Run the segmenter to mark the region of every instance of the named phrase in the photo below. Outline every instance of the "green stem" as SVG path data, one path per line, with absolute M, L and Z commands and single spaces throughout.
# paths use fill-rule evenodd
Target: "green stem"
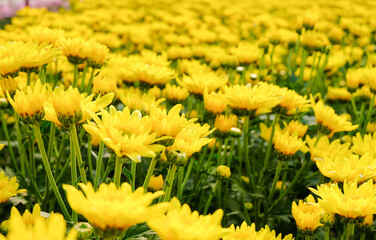
M 300 68 L 298 82 L 300 84 L 303 86 L 304 85 L 303 82 L 304 71 L 306 63 L 306 59 L 308 55 L 308 52 L 303 49 L 302 56 L 302 58 Z
M 74 77 L 72 85 L 73 89 L 74 88 L 76 87 L 78 75 L 78 64 L 74 64 Z
M 309 235 L 305 235 L 305 240 L 311 240 L 311 236 Z
M 87 62 L 85 62 L 85 66 L 83 71 L 81 83 L 80 88 L 80 92 L 84 92 L 83 91 L 85 88 L 85 81 L 88 65 L 87 67 Z
M 184 176 L 184 166 L 180 167 L 179 166 L 178 177 L 178 184 L 177 182 L 178 190 L 178 194 L 177 198 L 180 200 L 182 199 L 183 191 L 182 185 Z
M 373 95 L 370 102 L 369 109 L 368 109 L 366 118 L 364 123 L 362 133 L 362 135 L 363 137 L 366 131 L 367 125 L 370 121 L 372 116 L 375 100 L 375 94 L 373 94 Z
M 273 140 L 275 132 L 276 126 L 279 120 L 279 113 L 276 113 L 272 124 L 271 134 L 269 140 L 266 152 L 264 159 L 264 170 L 268 168 L 269 163 L 272 149 L 273 144 Z
M 171 194 L 172 189 L 175 176 L 175 173 L 177 169 L 177 165 L 173 164 L 171 168 L 169 169 L 168 178 L 165 185 L 166 185 L 165 193 L 166 193 L 164 198 L 164 202 L 168 202 L 170 200 Z
M 104 143 L 101 141 L 100 143 L 98 155 L 96 163 L 96 172 L 94 182 L 94 189 L 97 190 L 99 182 L 100 176 L 102 165 L 103 152 L 104 148 Z
M 18 146 L 20 154 L 21 164 L 21 172 L 24 177 L 25 175 L 25 163 L 27 160 L 27 158 L 24 146 L 22 142 L 22 136 L 20 128 L 19 117 L 17 113 L 15 111 L 14 113 L 16 128 L 17 138 Z
M 75 156 L 77 157 L 77 161 L 78 167 L 80 173 L 81 179 L 84 184 L 87 184 L 87 179 L 82 158 L 80 147 L 77 134 L 76 127 L 74 123 L 71 127 L 70 132 L 73 143 L 73 147 L 75 152 Z
M 366 234 L 367 233 L 363 232 L 360 234 L 360 240 L 365 240 Z M 325 238 L 325 240 L 326 240 L 326 239 Z
M 36 179 L 36 174 L 37 174 L 35 162 L 34 151 L 34 144 L 33 140 L 31 136 L 28 136 L 29 159 L 30 165 L 30 172 L 32 176 L 32 178 Z M 24 162 L 27 164 L 28 164 L 28 161 Z
M 220 183 L 220 180 L 217 180 L 215 184 L 214 188 L 209 197 L 206 203 L 203 213 L 203 215 L 206 215 L 209 208 L 211 202 L 214 196 L 214 194 L 215 194 Z
M 217 161 L 217 166 L 219 166 L 222 161 L 221 159 L 222 157 L 223 139 L 221 138 L 217 138 L 219 144 L 218 148 Z
M 249 120 L 249 116 L 245 116 L 245 119 L 243 127 L 243 141 L 244 157 L 244 161 L 245 163 L 247 176 L 249 177 L 250 183 L 253 190 L 255 190 L 255 184 L 254 179 L 250 165 L 249 159 L 248 142 L 248 132 Z
M 92 152 L 91 154 L 92 147 L 91 143 L 91 139 L 89 136 L 88 141 L 87 157 L 89 176 L 92 182 L 94 179 L 93 173 L 92 160 Z
M 266 210 L 271 201 L 274 195 L 276 187 L 279 177 L 280 176 L 283 164 L 283 161 L 278 160 L 278 163 L 276 168 L 272 185 L 272 187 L 268 196 L 266 206 L 265 208 Z
M 325 240 L 330 240 L 330 228 L 328 225 L 325 229 Z
M 77 168 L 76 155 L 76 151 L 75 151 L 73 135 L 74 134 L 70 133 L 70 150 L 71 168 L 71 177 L 72 185 L 77 188 L 78 184 L 77 175 Z M 78 221 L 78 217 L 77 212 L 76 212 L 72 210 L 72 218 L 75 223 Z
M 347 222 L 346 236 L 346 240 L 353 240 L 354 238 L 354 232 L 355 224 L 350 222 L 348 224 Z
M 132 180 L 131 184 L 132 188 L 132 191 L 135 191 L 136 175 L 136 168 L 137 164 L 136 166 L 137 163 L 135 161 L 131 161 L 131 168 Z
M 181 186 L 182 192 L 184 189 L 185 185 L 186 185 L 191 173 L 194 163 L 194 159 L 190 158 L 189 163 L 186 174 L 182 183 Z
M 4 112 L 2 109 L 0 112 L 0 115 L 2 123 L 3 130 L 5 134 L 5 136 L 7 140 L 9 152 L 11 156 L 12 161 L 15 169 L 17 172 L 20 172 L 20 167 L 19 169 L 14 153 L 12 145 L 11 147 L 11 142 L 8 130 L 8 127 L 4 116 Z
M 122 168 L 123 164 L 123 159 L 120 157 L 116 157 L 115 169 L 114 178 L 114 182 L 117 187 L 120 187 L 121 177 Z
M 92 82 L 94 77 L 95 69 L 96 68 L 92 68 L 91 74 L 90 77 L 87 88 L 86 87 L 86 92 L 90 93 L 89 92 L 91 91 L 92 87 Z
M 60 206 L 67 221 L 72 221 L 72 219 L 68 212 L 68 211 L 61 196 L 59 191 L 52 173 L 43 142 L 41 133 L 38 125 L 36 123 L 34 126 L 34 130 L 37 140 L 38 145 L 42 159 L 43 164 L 49 181 L 55 195 Z
M 352 94 L 351 99 L 351 103 L 352 107 L 355 117 L 355 122 L 358 123 L 358 113 L 356 105 L 354 96 Z
M 149 166 L 148 171 L 143 184 L 143 188 L 144 188 L 146 192 L 147 190 L 147 188 L 150 181 L 151 177 L 152 176 L 157 162 L 157 158 L 155 157 L 153 157 L 151 161 Z
M 29 86 L 31 82 L 31 74 L 30 70 L 27 70 L 27 86 Z
M 52 154 L 54 145 L 53 147 L 53 145 L 55 137 L 56 128 L 54 124 L 52 123 L 51 122 L 50 128 L 49 141 L 47 151 L 47 155 L 50 160 L 52 156 Z

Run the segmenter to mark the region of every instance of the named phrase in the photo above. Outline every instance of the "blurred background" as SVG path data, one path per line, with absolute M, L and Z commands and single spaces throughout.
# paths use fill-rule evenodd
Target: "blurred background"
M 14 16 L 17 11 L 18 10 L 25 7 L 25 6 L 36 7 L 36 8 L 45 7 L 52 11 L 56 11 L 61 7 L 68 8 L 69 6 L 69 1 L 67 0 L 0 0 L 0 19 L 4 18 L 8 18 Z

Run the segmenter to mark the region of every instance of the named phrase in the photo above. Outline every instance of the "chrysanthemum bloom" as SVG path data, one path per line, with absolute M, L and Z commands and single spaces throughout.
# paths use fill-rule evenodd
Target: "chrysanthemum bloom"
M 92 137 L 101 139 L 109 148 L 113 150 L 118 157 L 126 156 L 137 163 L 141 160 L 137 157 L 140 155 L 146 157 L 155 157 L 156 153 L 162 151 L 165 146 L 154 143 L 160 140 L 164 140 L 167 138 L 157 138 L 157 133 L 151 133 L 151 125 L 149 121 L 149 117 L 141 117 L 141 113 L 138 111 L 134 111 L 131 115 L 128 107 L 124 108 L 123 111 L 117 111 L 112 105 L 109 112 L 103 109 L 101 113 L 102 117 L 102 121 L 96 114 L 91 114 L 95 122 L 89 122 L 83 126 L 85 129 Z
M 77 231 L 71 230 L 66 236 L 66 223 L 63 217 L 59 214 L 52 214 L 48 220 L 41 219 L 39 218 L 35 219 L 34 226 L 31 226 L 25 222 L 21 215 L 16 215 L 12 216 L 9 222 L 9 234 L 5 237 L 0 234 L 0 240 L 20 240 L 18 239 L 29 240 L 41 239 L 50 240 L 77 240 Z
M 318 227 L 322 225 L 320 222 L 321 216 L 321 214 L 323 211 L 322 207 L 317 203 L 312 195 L 308 195 L 306 203 L 301 200 L 299 200 L 298 206 L 294 201 L 292 204 L 292 214 L 299 229 L 303 231 L 304 232 L 314 232 Z
M 69 39 L 71 38 L 64 38 L 59 41 L 58 45 L 63 47 L 62 48 L 63 54 L 67 57 L 69 62 L 73 64 L 79 64 L 84 63 L 87 57 L 87 53 L 85 50 L 86 45 L 84 44 L 86 43 L 84 39 L 80 37 Z
M 226 240 L 270 240 L 292 240 L 294 239 L 291 233 L 283 238 L 282 239 L 282 235 L 280 233 L 277 237 L 275 231 L 270 231 L 270 229 L 266 224 L 265 228 L 262 228 L 258 231 L 256 231 L 256 227 L 254 223 L 253 223 L 249 227 L 245 221 L 241 224 L 240 228 L 239 226 L 235 227 L 233 224 L 229 227 L 230 233 L 226 235 L 221 239 Z
M 304 111 L 308 111 L 310 106 L 309 101 L 306 96 L 302 96 L 297 93 L 293 90 L 291 90 L 287 88 L 286 87 L 282 88 L 276 85 L 268 85 L 270 89 L 270 91 L 273 91 L 275 96 L 278 96 L 281 100 L 275 108 L 274 110 L 283 114 L 288 115 L 293 115 L 300 112 Z
M 148 94 L 143 94 L 139 92 L 135 91 L 119 91 L 118 95 L 123 104 L 133 110 L 139 110 L 143 113 L 149 113 L 152 108 L 158 107 L 161 103 L 165 101 L 165 98 L 157 99 L 152 95 Z
M 9 198 L 14 196 L 19 193 L 26 191 L 27 190 L 23 189 L 17 190 L 19 186 L 18 182 L 17 184 L 17 179 L 18 178 L 14 177 L 9 180 L 9 178 L 5 176 L 4 172 L 0 172 L 0 204 L 5 202 L 8 201 Z
M 45 101 L 47 97 L 47 93 L 46 86 L 41 84 L 40 79 L 35 83 L 34 87 L 28 86 L 25 92 L 23 91 L 17 90 L 15 94 L 13 99 L 7 91 L 8 102 L 12 105 L 14 109 L 21 118 L 21 119 L 27 123 L 32 124 L 36 122 L 40 122 L 44 117 L 44 107 Z
M 102 44 L 96 42 L 92 40 L 93 41 L 87 41 L 85 44 L 84 49 L 87 60 L 87 62 L 88 66 L 94 68 L 98 69 L 102 67 L 109 53 L 109 51 L 108 47 Z
M 176 137 L 181 130 L 189 124 L 195 122 L 197 119 L 193 119 L 187 120 L 184 113 L 180 115 L 180 112 L 183 105 L 177 104 L 168 112 L 164 109 L 155 108 L 151 109 L 150 114 L 150 122 L 152 126 L 152 130 L 157 133 L 157 136 L 167 136 Z
M 155 175 L 151 176 L 151 177 L 147 188 L 153 191 L 162 190 L 164 182 L 163 175 L 160 175 L 156 176 Z
M 81 123 L 92 118 L 89 112 L 97 113 L 101 108 L 104 108 L 109 105 L 112 101 L 114 97 L 114 93 L 110 93 L 104 96 L 98 98 L 92 101 L 94 96 L 93 94 L 87 97 L 85 94 L 80 94 L 77 88 L 73 88 L 70 86 L 66 91 L 61 87 L 56 88 L 52 94 L 51 99 L 45 103 L 45 114 L 46 120 L 54 122 L 57 126 L 62 127 L 62 126 L 67 127 L 73 124 Z
M 329 44 L 329 40 L 326 37 L 326 36 L 315 31 L 306 31 L 302 36 L 301 41 L 301 45 L 305 50 L 310 51 L 322 51 L 324 47 L 324 46 Z
M 93 86 L 92 93 L 96 94 L 100 94 L 103 95 L 112 92 L 116 93 L 117 89 L 117 83 L 116 78 L 114 75 L 108 74 L 109 73 L 103 74 L 102 73 L 93 78 Z
M 284 130 L 289 132 L 290 136 L 291 135 L 295 132 L 297 132 L 297 134 L 301 139 L 305 135 L 308 129 L 308 125 L 305 125 L 298 121 L 292 120 L 287 125 L 284 121 L 285 128 L 284 126 Z
M 12 95 L 13 95 L 18 88 L 19 86 L 19 82 L 14 78 L 9 76 L 5 77 L 2 77 L 0 74 L 0 86 L 5 98 L 5 93 L 8 92 Z
M 335 26 L 330 30 L 329 35 L 328 37 L 330 41 L 333 45 L 341 43 L 343 39 L 344 35 L 344 33 L 342 29 L 337 26 Z
M 170 207 L 166 214 L 167 215 L 162 214 L 155 216 L 147 221 L 148 226 L 157 233 L 158 236 L 163 240 L 194 240 L 198 239 L 207 240 L 214 240 L 219 239 L 227 233 L 227 231 L 221 227 L 221 223 L 223 212 L 221 209 L 217 210 L 214 214 L 205 216 L 201 215 L 196 211 L 192 212 L 190 208 L 187 204 L 181 205 L 178 199 L 172 198 Z
M 316 144 L 317 138 L 315 137 L 311 139 L 307 134 L 306 138 L 306 141 L 309 147 L 309 149 L 311 156 L 311 160 L 315 162 L 324 159 L 324 156 L 333 156 L 340 155 L 343 157 L 348 157 L 353 153 L 350 149 L 350 143 L 346 143 L 342 144 L 340 140 L 341 139 L 337 139 L 332 142 L 331 143 L 327 135 L 320 137 L 320 138 Z
M 240 64 L 249 64 L 254 62 L 258 60 L 260 56 L 261 52 L 259 48 L 256 44 L 248 43 L 249 42 L 245 43 L 244 42 L 242 43 L 241 43 L 237 46 L 230 49 L 229 52 L 237 58 Z
M 223 179 L 229 179 L 231 176 L 231 172 L 230 168 L 224 165 L 221 165 L 217 167 L 215 172 L 217 176 Z
M 43 43 L 40 45 L 31 42 L 27 42 L 20 46 L 26 49 L 24 54 L 21 56 L 23 57 L 22 62 L 20 68 L 21 71 L 26 72 L 30 72 L 35 71 L 41 66 L 54 62 L 61 54 L 59 49 L 47 44 L 48 43 Z
M 22 218 L 25 225 L 34 226 L 34 225 L 37 220 L 38 219 L 42 221 L 42 223 L 45 219 L 46 218 L 41 215 L 41 209 L 39 205 L 40 204 L 35 204 L 33 210 L 31 214 L 27 208 L 23 214 L 22 216 L 16 207 L 12 207 L 11 212 L 10 218 L 15 217 L 20 217 Z M 6 220 L 1 223 L 1 228 L 8 230 L 9 230 L 9 224 L 10 220 Z
M 204 91 L 204 101 L 205 109 L 209 112 L 213 114 L 221 114 L 226 110 L 227 106 L 226 100 L 227 100 L 226 96 L 220 93 L 217 93 L 213 92 L 209 94 L 206 88 Z
M 357 125 L 352 125 L 352 123 L 348 121 L 347 121 L 345 116 L 340 116 L 335 113 L 334 109 L 329 106 L 325 106 L 323 102 L 321 100 L 317 103 L 316 104 L 312 98 L 311 100 L 312 108 L 313 108 L 316 119 L 318 126 L 322 132 L 322 133 L 327 134 L 344 131 L 350 131 L 354 130 L 359 126 Z
M 219 138 L 220 137 L 226 137 L 229 133 L 232 128 L 236 127 L 238 118 L 236 117 L 238 116 L 231 114 L 233 115 L 224 116 L 226 115 L 218 115 L 216 116 L 214 125 L 217 131 L 216 132 Z
M 271 85 L 265 84 L 261 84 L 252 86 L 248 85 L 234 85 L 230 87 L 224 86 L 224 93 L 228 99 L 228 105 L 237 112 L 241 115 L 251 115 L 256 116 L 260 114 L 267 113 L 271 112 L 271 109 L 281 102 L 281 98 L 275 95 L 271 89 Z
M 106 184 L 101 184 L 97 192 L 95 192 L 91 183 L 85 184 L 80 183 L 79 185 L 83 192 L 79 191 L 75 187 L 68 185 L 63 185 L 63 188 L 66 189 L 68 201 L 73 210 L 82 215 L 92 224 L 102 237 L 107 238 L 106 234 L 115 234 L 112 236 L 118 236 L 124 231 L 136 224 L 145 222 L 149 220 L 165 213 L 170 203 L 162 203 L 151 205 L 154 199 L 158 198 L 164 194 L 161 190 L 154 193 L 145 193 L 143 186 L 133 192 L 131 187 L 128 183 L 124 183 L 118 188 L 114 183 Z
M 362 138 L 362 136 L 359 132 L 356 134 L 357 135 L 352 137 L 352 141 L 353 145 L 351 148 L 352 151 L 357 154 L 362 155 L 366 154 L 367 153 L 372 153 L 375 157 L 376 155 L 376 135 L 375 133 L 371 134 L 365 134 Z
M 345 218 L 351 219 L 364 218 L 371 214 L 375 214 L 376 212 L 375 206 L 376 202 L 376 187 L 371 179 L 358 187 L 356 182 L 352 182 L 350 183 L 346 181 L 343 184 L 343 191 L 339 188 L 337 183 L 331 184 L 324 184 L 317 186 L 317 190 L 312 188 L 308 188 L 321 198 L 318 201 L 325 211 L 333 214 L 337 214 Z
M 23 48 L 24 43 L 22 42 L 7 42 L 7 44 L 6 44 L 0 48 L 0 75 L 4 77 L 17 77 L 23 61 L 23 54 L 27 53 L 27 49 Z
M 371 92 L 375 93 L 376 89 L 376 68 L 363 68 L 362 71 L 361 78 L 370 86 Z
M 201 97 L 204 93 L 205 88 L 207 88 L 208 92 L 212 92 L 225 85 L 228 81 L 228 79 L 224 77 L 217 76 L 216 74 L 212 73 L 203 73 L 201 74 L 194 74 L 191 76 L 185 76 L 184 75 L 182 79 L 177 79 L 178 84 L 197 96 Z
M 133 73 L 140 82 L 145 84 L 147 85 L 144 85 L 149 87 L 153 85 L 164 85 L 171 80 L 176 77 L 176 72 L 172 69 L 168 67 L 157 66 L 153 65 L 149 65 L 143 62 L 136 62 L 136 64 L 130 66 L 129 70 L 133 72 Z
M 373 154 L 367 153 L 360 157 L 356 153 L 349 156 L 345 156 L 339 153 L 339 154 L 328 156 L 324 156 L 323 159 L 316 160 L 316 164 L 322 174 L 327 177 L 337 182 L 342 182 L 346 181 L 350 182 L 355 181 L 361 183 L 370 179 L 376 180 L 376 159 Z
M 344 87 L 332 87 L 328 86 L 327 99 L 330 100 L 334 101 L 338 100 L 345 101 L 350 101 L 352 96 L 350 92 Z
M 55 29 L 39 26 L 32 26 L 34 27 L 29 27 L 28 30 L 31 40 L 35 43 L 39 44 L 46 43 L 56 45 L 56 44 L 59 40 L 63 38 L 64 34 L 64 30 L 60 29 Z
M 282 132 L 277 130 L 274 135 L 273 140 L 274 149 L 279 153 L 285 156 L 286 157 L 290 157 L 295 154 L 298 150 L 306 151 L 306 147 L 305 142 L 300 138 L 298 136 L 295 132 L 291 135 L 287 132 Z
M 209 143 L 212 139 L 205 137 L 214 131 L 214 129 L 209 131 L 210 126 L 206 124 L 202 126 L 198 124 L 191 123 L 184 128 L 179 132 L 175 138 L 174 144 L 166 149 L 169 151 L 178 151 L 185 154 L 188 157 L 192 156 L 195 152 L 199 152 L 203 146 Z M 186 162 L 176 162 L 173 164 L 180 165 L 184 165 Z M 189 159 L 185 159 L 186 161 Z
M 162 96 L 169 100 L 169 101 L 176 102 L 180 102 L 186 99 L 189 95 L 189 94 L 188 90 L 179 86 L 173 85 L 172 85 L 168 83 L 162 91 Z
M 350 92 L 354 92 L 360 85 L 363 85 L 367 83 L 362 78 L 362 69 L 357 68 L 357 69 L 350 68 L 347 72 L 346 75 L 346 85 Z

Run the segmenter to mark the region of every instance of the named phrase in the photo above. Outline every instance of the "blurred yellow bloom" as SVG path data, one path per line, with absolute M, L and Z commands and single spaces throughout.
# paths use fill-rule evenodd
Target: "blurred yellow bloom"
M 117 89 L 117 84 L 116 77 L 113 75 L 107 73 L 103 74 L 102 73 L 93 78 L 93 86 L 92 93 L 98 94 L 102 94 L 103 95 L 112 92 L 116 93 Z
M 256 228 L 254 223 L 251 224 L 251 226 L 248 226 L 246 222 L 244 221 L 241 225 L 236 227 L 232 224 L 229 228 L 230 233 L 226 235 L 221 239 L 226 240 L 270 240 L 292 240 L 294 239 L 291 233 L 283 238 L 282 239 L 282 235 L 280 233 L 277 237 L 274 229 L 272 232 L 270 229 L 267 225 L 263 228 L 256 232 Z
M 306 203 L 301 200 L 299 200 L 298 206 L 295 201 L 292 204 L 292 214 L 296 222 L 296 224 L 300 230 L 307 231 L 311 231 L 311 232 L 315 231 L 318 227 L 322 225 L 320 222 L 321 216 L 323 209 L 315 200 L 313 196 L 309 195 L 307 198 Z
M 322 174 L 327 177 L 337 182 L 344 182 L 345 180 L 348 182 L 357 181 L 355 182 L 361 183 L 370 179 L 376 180 L 376 159 L 373 154 L 365 153 L 363 156 L 359 157 L 359 155 L 353 154 L 350 156 L 336 155 L 326 156 L 322 159 L 316 161 L 316 164 Z
M 123 183 L 118 189 L 114 183 L 100 185 L 98 191 L 95 192 L 91 183 L 85 184 L 80 183 L 79 185 L 82 190 L 82 192 L 70 185 L 63 185 L 63 188 L 66 189 L 68 201 L 73 210 L 82 215 L 94 226 L 102 231 L 106 230 L 126 230 L 136 224 L 145 222 L 165 213 L 170 203 L 161 203 L 152 205 L 153 200 L 163 195 L 163 191 L 158 191 L 154 193 L 144 193 L 144 188 L 141 187 L 133 192 L 131 186 L 127 183 Z
M 352 137 L 352 141 L 353 145 L 351 148 L 352 151 L 357 154 L 362 155 L 367 154 L 365 153 L 370 153 L 376 156 L 376 135 L 375 133 L 371 134 L 366 134 L 362 137 L 361 133 L 357 132 L 355 136 Z
M 162 95 L 169 100 L 180 102 L 186 99 L 189 95 L 189 94 L 188 90 L 179 86 L 169 84 L 168 82 L 165 87 L 162 91 Z
M 47 93 L 46 86 L 41 84 L 39 78 L 34 87 L 28 86 L 26 91 L 17 90 L 14 96 L 14 100 L 7 91 L 8 102 L 12 105 L 14 109 L 21 118 L 25 121 L 29 123 L 33 123 L 35 121 L 39 122 L 43 119 L 44 115 L 44 107 L 45 101 L 47 97 Z
M 161 103 L 165 101 L 165 98 L 157 99 L 152 95 L 148 94 L 143 94 L 139 92 L 135 91 L 119 91 L 118 95 L 119 95 L 120 99 L 125 106 L 128 107 L 133 110 L 139 110 L 143 113 L 149 113 L 152 108 L 158 107 Z
M 248 85 L 233 85 L 230 87 L 224 86 L 224 93 L 228 99 L 228 103 L 231 108 L 238 110 L 243 110 L 249 111 L 248 115 L 252 113 L 257 115 L 270 112 L 276 105 L 280 103 L 282 99 L 274 94 L 272 90 L 272 86 L 268 84 L 261 84 L 252 86 Z
M 33 42 L 38 44 L 45 43 L 56 45 L 56 44 L 59 40 L 63 38 L 64 34 L 64 30 L 60 29 L 55 29 L 39 26 L 32 26 L 34 27 L 29 27 L 28 30 L 30 37 Z
M 316 119 L 317 124 L 319 124 L 323 127 L 325 128 L 326 134 L 344 131 L 350 131 L 354 130 L 359 126 L 357 125 L 352 125 L 352 123 L 348 121 L 347 121 L 345 116 L 340 116 L 335 113 L 334 109 L 329 106 L 325 106 L 323 102 L 320 100 L 319 102 L 315 103 L 313 99 L 311 97 L 312 108 L 313 108 Z
M 205 109 L 208 111 L 215 114 L 219 114 L 223 113 L 226 109 L 227 107 L 226 96 L 220 93 L 217 93 L 213 92 L 209 94 L 206 88 L 204 91 L 204 96 L 203 94 Z
M 201 95 L 205 94 L 204 93 L 205 88 L 207 88 L 208 92 L 212 92 L 225 85 L 228 81 L 228 79 L 224 77 L 220 77 L 213 73 L 203 73 L 201 74 L 193 74 L 192 76 L 188 76 L 184 75 L 180 80 L 178 77 L 177 81 L 179 85 L 185 88 L 190 92 L 194 94 Z
M 330 87 L 330 86 L 328 87 L 327 98 L 329 100 L 335 101 L 337 100 L 346 101 L 350 101 L 352 96 L 350 92 L 344 87 Z
M 0 239 L 3 240 L 21 240 L 19 239 L 28 240 L 42 239 L 49 240 L 77 240 L 77 233 L 75 230 L 71 230 L 66 236 L 66 223 L 63 217 L 59 214 L 52 214 L 47 221 L 41 218 L 36 218 L 35 221 L 34 226 L 30 226 L 29 224 L 25 222 L 22 216 L 18 215 L 13 215 L 9 222 L 9 231 L 8 235 L 4 238 L 0 233 Z
M 231 172 L 230 168 L 224 165 L 221 165 L 217 167 L 215 173 L 216 171 L 216 175 L 224 179 L 229 179 L 231 176 Z
M 27 208 L 23 214 L 22 216 L 16 207 L 12 207 L 11 212 L 10 218 L 19 217 L 21 217 L 23 221 L 23 223 L 27 226 L 34 226 L 37 220 L 44 222 L 46 218 L 41 215 L 41 209 L 39 205 L 40 204 L 35 204 L 33 208 L 33 210 L 31 214 Z M 3 227 L 9 230 L 9 224 L 10 220 L 6 220 L 1 223 L 1 227 L 3 228 Z
M 278 104 L 278 106 L 282 108 L 282 113 L 289 115 L 293 115 L 300 112 L 309 110 L 308 107 L 310 106 L 309 101 L 306 96 L 302 96 L 297 93 L 293 90 L 291 90 L 287 88 L 286 87 L 282 88 L 276 85 L 269 85 L 271 91 L 273 91 L 275 96 L 277 96 L 282 99 L 281 100 Z
M 114 97 L 114 93 L 109 93 L 104 96 L 99 97 L 92 102 L 94 96 L 93 94 L 87 97 L 85 94 L 80 94 L 77 88 L 73 88 L 70 86 L 66 91 L 60 86 L 54 90 L 50 100 L 46 102 L 45 107 L 45 116 L 47 121 L 52 121 L 58 126 L 68 126 L 72 124 L 81 123 L 87 120 L 91 119 L 90 112 L 96 113 L 102 108 L 104 108 L 109 105 L 112 101 Z
M 305 135 L 308 129 L 308 125 L 305 125 L 299 122 L 299 121 L 291 120 L 287 125 L 284 121 L 285 129 L 284 127 L 284 131 L 288 131 L 291 136 L 294 132 L 297 132 L 297 134 L 301 139 Z
M 86 42 L 84 47 L 87 60 L 87 63 L 89 67 L 97 68 L 101 68 L 105 62 L 106 59 L 109 53 L 109 51 L 108 47 L 100 43 L 94 42 L 96 41 L 91 40 Z
M 214 125 L 216 129 L 222 133 L 226 133 L 230 131 L 232 129 L 230 128 L 236 127 L 238 118 L 236 117 L 238 116 L 231 114 L 233 115 L 224 116 L 226 115 L 218 115 L 216 116 Z
M 157 136 L 167 136 L 176 137 L 181 130 L 188 124 L 195 121 L 196 119 L 187 120 L 184 114 L 180 115 L 182 105 L 177 104 L 168 112 L 164 109 L 155 108 L 151 109 L 150 114 L 150 122 L 152 126 L 152 130 L 157 133 Z
M 201 215 L 196 211 L 192 212 L 190 208 L 187 204 L 181 205 L 178 199 L 173 198 L 166 215 L 160 214 L 159 216 L 155 216 L 147 221 L 148 226 L 157 233 L 160 238 L 164 240 L 194 240 L 198 239 L 207 240 L 218 240 L 228 232 L 221 227 L 221 223 L 223 212 L 221 209 L 217 210 L 214 214 L 205 216 Z
M 77 38 L 63 38 L 59 41 L 58 45 L 62 47 L 62 51 L 63 53 L 68 59 L 72 64 L 80 64 L 84 62 L 84 61 L 87 57 L 87 53 L 85 50 L 85 41 L 84 39 L 80 37 L 75 37 Z
M 298 137 L 298 136 L 295 131 L 295 133 L 291 135 L 287 132 L 275 131 L 275 134 L 273 138 L 274 149 L 286 156 L 291 156 L 295 154 L 298 150 L 306 151 L 306 148 L 305 141 Z
M 350 149 L 350 143 L 346 143 L 342 144 L 341 143 L 340 139 L 337 139 L 332 142 L 331 143 L 327 135 L 320 137 L 320 138 L 316 144 L 317 139 L 316 137 L 312 138 L 310 138 L 307 134 L 306 138 L 306 141 L 309 147 L 310 154 L 311 156 L 311 160 L 315 162 L 323 160 L 325 156 L 328 157 L 335 156 L 348 157 L 350 156 L 352 152 Z
M 147 187 L 147 188 L 152 190 L 153 191 L 162 190 L 164 182 L 163 177 L 163 175 L 157 175 L 159 176 L 152 175 L 154 176 L 151 176 L 149 183 Z
M 14 177 L 10 179 L 9 178 L 5 176 L 4 172 L 0 172 L 0 204 L 5 202 L 9 200 L 9 198 L 14 196 L 19 193 L 27 191 L 24 189 L 17 190 L 19 186 L 18 182 L 17 184 L 17 179 L 18 178 Z
M 339 188 L 337 183 L 331 184 L 324 184 L 317 186 L 317 190 L 312 188 L 308 188 L 321 198 L 318 201 L 325 211 L 333 214 L 337 214 L 345 218 L 355 219 L 356 218 L 364 218 L 371 214 L 375 214 L 376 210 L 374 207 L 376 203 L 376 186 L 374 185 L 372 180 L 370 180 L 357 187 L 357 182 L 352 182 L 350 183 L 346 181 L 343 184 L 343 191 Z

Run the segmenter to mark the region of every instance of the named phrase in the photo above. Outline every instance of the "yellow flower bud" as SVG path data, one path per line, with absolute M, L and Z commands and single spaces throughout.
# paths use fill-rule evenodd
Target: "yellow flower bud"
M 230 168 L 224 165 L 221 165 L 216 168 L 216 175 L 220 177 L 221 178 L 225 179 L 229 179 L 231 177 L 231 173 Z

